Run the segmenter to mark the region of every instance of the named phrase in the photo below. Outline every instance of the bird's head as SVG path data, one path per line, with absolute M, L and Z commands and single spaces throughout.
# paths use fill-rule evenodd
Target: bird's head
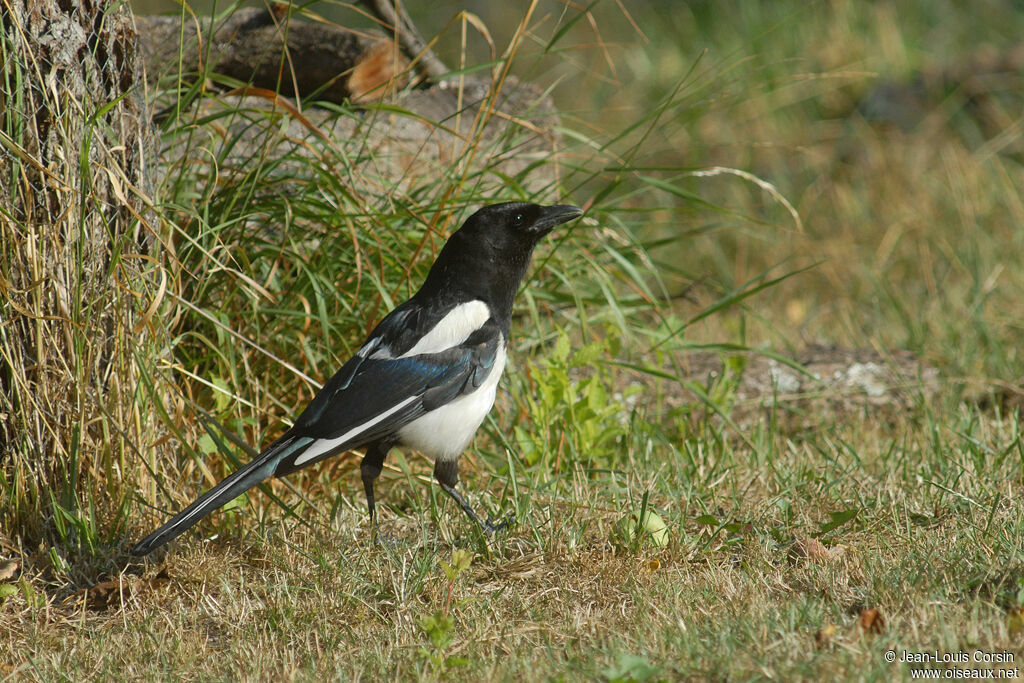
M 515 258 L 521 255 L 527 259 L 538 241 L 560 224 L 574 219 L 582 215 L 582 209 L 569 205 L 542 206 L 537 204 L 518 202 L 508 202 L 483 207 L 473 214 L 449 240 L 477 245 L 477 249 L 483 249 L 502 259 Z
M 542 206 L 530 203 L 511 202 L 485 206 L 473 214 L 449 239 L 431 270 L 422 290 L 462 292 L 462 296 L 481 298 L 505 318 L 510 314 L 513 297 L 527 269 L 533 249 L 541 238 L 559 225 L 583 215 L 583 210 L 571 205 Z

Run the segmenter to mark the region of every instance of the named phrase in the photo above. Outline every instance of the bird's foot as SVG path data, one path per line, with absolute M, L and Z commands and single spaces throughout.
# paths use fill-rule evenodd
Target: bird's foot
M 373 535 L 373 546 L 378 549 L 385 547 L 393 548 L 397 545 L 397 541 L 392 534 L 388 533 L 375 532 Z
M 377 520 L 376 515 L 371 516 L 371 535 L 374 548 L 380 548 L 385 546 L 393 548 L 396 544 L 396 540 L 392 533 L 387 531 L 382 531 Z
M 486 536 L 490 536 L 495 532 L 503 530 L 507 528 L 515 522 L 515 511 L 510 512 L 501 519 L 497 521 L 493 520 L 489 515 L 486 522 L 479 522 Z
M 490 537 L 494 532 L 505 529 L 515 521 L 515 513 L 511 512 L 503 519 L 496 522 L 489 516 L 486 522 L 480 519 L 466 499 L 455 489 L 453 484 L 445 479 L 449 477 L 439 477 L 438 481 L 443 490 L 459 505 L 467 516 L 480 527 L 485 536 Z

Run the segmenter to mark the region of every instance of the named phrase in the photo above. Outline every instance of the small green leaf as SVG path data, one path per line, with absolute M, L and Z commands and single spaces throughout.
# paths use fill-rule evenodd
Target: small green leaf
M 203 433 L 197 441 L 197 445 L 200 451 L 205 455 L 211 455 L 217 452 L 217 447 L 212 437 L 209 433 Z
M 663 548 L 668 545 L 669 537 L 668 526 L 664 520 L 654 512 L 648 510 L 643 521 L 643 529 L 650 537 L 652 542 L 656 547 Z
M 215 376 L 209 379 L 216 389 L 214 392 L 214 403 L 218 412 L 224 412 L 233 404 L 232 393 L 228 384 L 223 378 Z
M 615 664 L 604 669 L 601 673 L 610 683 L 623 683 L 631 681 L 642 682 L 649 680 L 658 674 L 660 670 L 654 666 L 643 656 L 628 654 L 620 654 Z
M 460 574 L 470 568 L 474 556 L 472 552 L 462 549 L 456 549 L 452 554 L 452 565 L 456 572 Z
M 847 523 L 856 517 L 859 512 L 859 508 L 853 508 L 839 512 L 829 513 L 830 521 L 820 526 L 819 535 L 824 535 Z
M 46 602 L 44 596 L 34 590 L 28 581 L 23 579 L 18 583 L 22 594 L 29 606 L 36 608 L 40 608 L 44 606 Z
M 454 626 L 454 622 L 453 618 L 438 611 L 420 618 L 419 623 L 420 626 L 427 636 L 436 650 L 443 650 L 450 642 L 452 636 L 451 632 Z
M 221 507 L 221 512 L 239 509 L 245 507 L 248 502 L 248 495 L 243 493 L 243 494 L 233 499 Z
M 570 363 L 573 366 L 580 366 L 589 365 L 605 354 L 605 345 L 601 342 L 592 342 L 577 350 L 572 356 Z
M 570 341 L 568 335 L 563 332 L 560 332 L 556 341 L 552 356 L 550 356 L 561 364 L 563 364 L 567 361 L 570 351 Z
M 651 510 L 645 510 L 642 521 L 637 513 L 632 513 L 622 517 L 613 527 L 610 536 L 611 542 L 620 547 L 635 550 L 643 539 L 649 539 L 654 546 L 660 548 L 667 547 L 669 540 L 668 525 L 660 516 Z

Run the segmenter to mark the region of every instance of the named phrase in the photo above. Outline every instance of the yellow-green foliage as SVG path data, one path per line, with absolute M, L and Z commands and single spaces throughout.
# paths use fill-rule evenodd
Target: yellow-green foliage
M 975 76 L 1011 58 L 1024 32 L 1024 13 L 1011 2 L 793 2 L 597 3 L 589 14 L 564 3 L 537 3 L 524 29 L 515 3 L 482 3 L 441 38 L 442 53 L 453 65 L 492 38 L 499 56 L 515 30 L 525 31 L 512 72 L 553 89 L 568 153 L 559 169 L 559 190 L 593 219 L 543 245 L 517 306 L 509 365 L 496 412 L 463 460 L 463 485 L 485 509 L 517 513 L 517 525 L 487 545 L 430 482 L 430 465 L 413 454 L 392 458 L 378 493 L 385 542 L 374 546 L 366 521 L 355 455 L 269 486 L 227 515 L 214 516 L 152 561 L 130 562 L 122 549 L 158 516 L 131 496 L 140 484 L 100 472 L 107 496 L 129 500 L 124 527 L 71 557 L 58 542 L 36 549 L 0 544 L 0 675 L 28 677 L 245 679 L 458 678 L 468 680 L 899 679 L 910 667 L 885 661 L 885 652 L 1011 653 L 1020 666 L 1024 595 L 1020 333 L 1024 325 L 1024 215 L 1020 68 L 980 84 Z M 148 474 L 144 502 L 170 509 L 190 499 L 281 429 L 322 379 L 356 348 L 369 324 L 414 287 L 445 232 L 471 207 L 491 200 L 471 176 L 429 178 L 401 193 L 350 194 L 360 177 L 333 146 L 313 141 L 320 159 L 301 183 L 281 185 L 285 164 L 222 169 L 213 153 L 175 169 L 160 209 L 174 224 L 170 287 L 180 302 L 167 320 L 175 343 L 150 365 L 177 392 L 167 406 L 137 399 L 167 424 L 177 452 Z M 935 386 L 909 381 L 896 403 L 828 402 L 828 384 L 808 401 L 739 400 L 738 390 L 757 349 L 780 364 L 808 342 L 910 351 L 939 372 Z M 166 123 L 165 140 L 189 139 L 191 128 L 222 124 L 223 116 Z M 724 370 L 694 372 L 698 350 L 722 355 Z M 508 199 L 523 195 L 519 178 L 505 178 Z M 7 480 L 2 505 L 20 491 Z

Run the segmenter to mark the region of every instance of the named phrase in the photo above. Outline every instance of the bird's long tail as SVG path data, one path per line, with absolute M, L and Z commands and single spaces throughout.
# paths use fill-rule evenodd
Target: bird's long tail
M 158 547 L 176 538 L 201 520 L 205 516 L 273 475 L 279 463 L 285 458 L 307 447 L 314 440 L 307 437 L 299 437 L 286 434 L 269 446 L 248 464 L 226 478 L 196 500 L 155 531 L 140 541 L 131 551 L 133 555 L 141 556 L 149 553 Z

